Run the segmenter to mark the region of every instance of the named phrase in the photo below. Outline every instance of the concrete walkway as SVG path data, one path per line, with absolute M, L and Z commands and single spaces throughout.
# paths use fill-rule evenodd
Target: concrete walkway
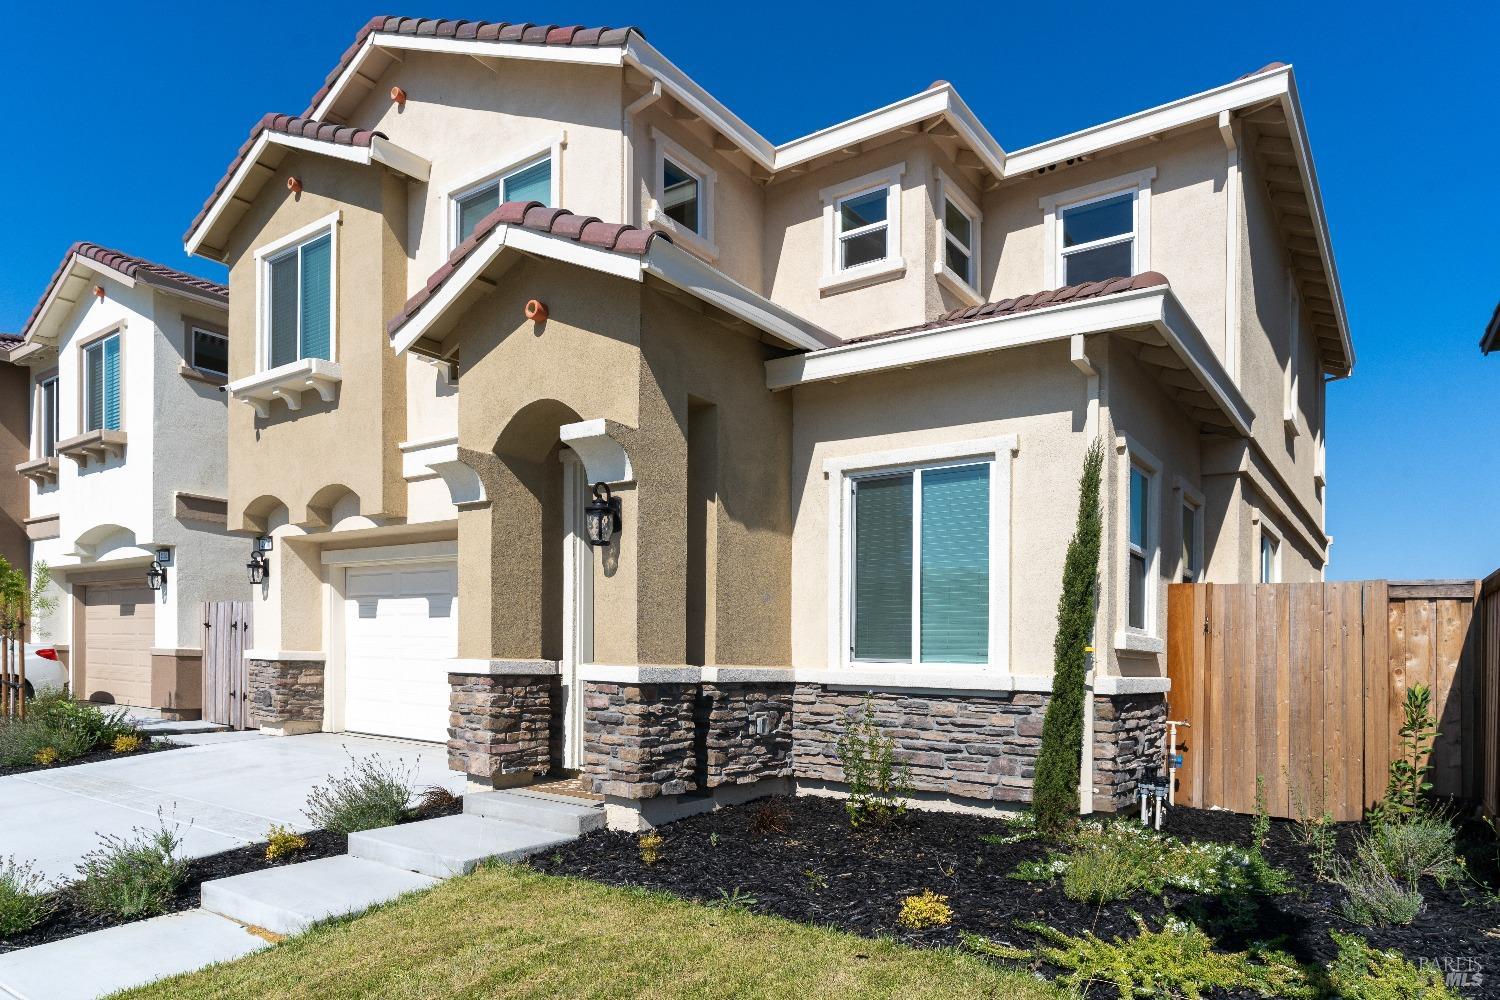
M 102 834 L 128 836 L 135 827 L 157 828 L 157 812 L 182 835 L 182 855 L 193 858 L 263 841 L 272 823 L 306 831 L 311 826 L 302 811 L 311 788 L 347 768 L 352 758 L 376 754 L 412 771 L 416 788 L 437 783 L 457 793 L 464 789 L 464 775 L 446 769 L 446 749 L 439 745 L 339 734 L 317 734 L 273 739 L 254 732 L 225 732 L 174 737 L 190 748 L 0 778 L 0 856 L 31 862 L 49 879 L 67 881 L 75 877 L 79 858 L 96 847 Z

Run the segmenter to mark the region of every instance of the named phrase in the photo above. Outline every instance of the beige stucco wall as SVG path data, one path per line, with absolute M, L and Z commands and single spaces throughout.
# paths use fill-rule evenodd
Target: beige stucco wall
M 11 567 L 28 572 L 30 543 L 23 521 L 28 515 L 29 483 L 14 472 L 14 467 L 30 458 L 30 412 L 31 408 L 30 373 L 26 368 L 10 364 L 0 351 L 0 555 Z

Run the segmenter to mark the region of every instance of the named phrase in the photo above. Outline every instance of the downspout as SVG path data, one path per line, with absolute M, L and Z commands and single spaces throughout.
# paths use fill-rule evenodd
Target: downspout
M 1234 132 L 1231 112 L 1226 110 L 1219 114 L 1218 127 L 1226 149 L 1226 252 L 1224 359 L 1226 371 L 1233 382 L 1238 386 L 1238 340 L 1240 307 L 1239 298 L 1240 245 L 1240 228 L 1239 224 L 1241 179 L 1238 145 Z
M 622 201 L 620 219 L 624 224 L 640 226 L 638 195 L 632 132 L 632 123 L 634 118 L 662 98 L 663 94 L 661 82 L 655 79 L 652 83 L 651 90 L 624 108 L 621 130 L 622 146 Z
M 1085 816 L 1093 813 L 1094 771 L 1094 679 L 1097 650 L 1101 648 L 1096 608 L 1096 621 L 1093 640 L 1094 652 L 1086 659 L 1083 712 L 1083 731 L 1079 791 L 1080 813 Z M 1070 336 L 1070 361 L 1086 378 L 1085 440 L 1091 443 L 1099 436 L 1100 380 L 1098 371 L 1088 356 L 1085 336 L 1080 333 Z

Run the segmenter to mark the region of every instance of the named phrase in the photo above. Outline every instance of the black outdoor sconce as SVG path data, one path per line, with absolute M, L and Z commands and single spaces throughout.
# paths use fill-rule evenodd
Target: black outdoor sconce
M 609 486 L 603 482 L 598 482 L 592 487 L 593 498 L 585 505 L 585 529 L 588 543 L 592 546 L 601 547 L 608 545 L 616 533 L 621 530 L 621 500 L 612 496 Z
M 148 587 L 153 591 L 159 591 L 163 589 L 167 578 L 167 569 L 157 560 L 153 560 L 146 576 Z
M 269 575 L 269 562 L 265 554 L 272 549 L 272 540 L 266 536 L 259 536 L 254 540 L 250 561 L 246 564 L 250 584 L 257 586 L 263 583 Z

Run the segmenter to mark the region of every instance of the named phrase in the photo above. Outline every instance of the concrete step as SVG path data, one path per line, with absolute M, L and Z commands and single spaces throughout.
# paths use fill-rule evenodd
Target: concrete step
M 172 914 L 81 935 L 0 955 L 0 996 L 20 1000 L 90 1000 L 214 963 L 233 960 L 269 946 L 267 942 L 233 921 L 198 909 Z
M 464 799 L 464 813 L 473 815 L 522 824 L 540 829 L 553 831 L 573 837 L 605 827 L 604 804 L 545 793 L 520 790 L 506 790 L 465 794 Z
M 345 855 L 274 868 L 203 883 L 201 895 L 202 909 L 281 934 L 297 934 L 319 920 L 355 913 L 408 892 L 430 888 L 437 880 L 372 861 Z
M 514 861 L 573 839 L 574 835 L 470 814 L 461 814 L 352 834 L 349 839 L 349 856 L 437 878 L 445 878 L 470 872 L 481 862 L 492 859 Z

